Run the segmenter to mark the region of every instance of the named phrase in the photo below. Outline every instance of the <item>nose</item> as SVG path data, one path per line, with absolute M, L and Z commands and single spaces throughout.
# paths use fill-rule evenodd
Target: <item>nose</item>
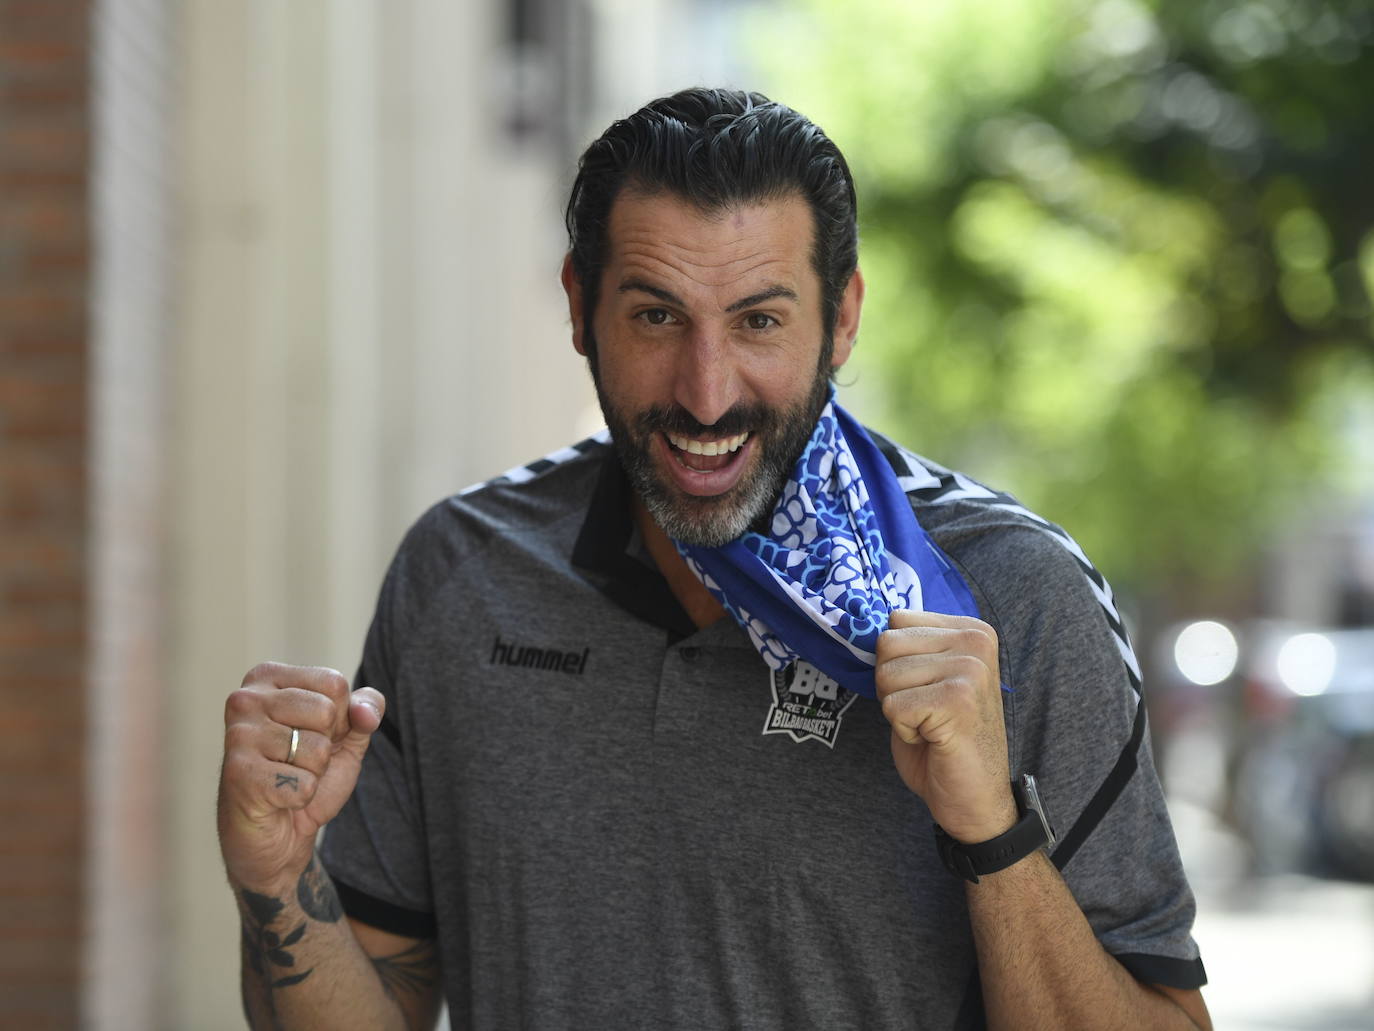
M 675 357 L 674 380 L 674 400 L 705 426 L 714 425 L 739 399 L 738 377 L 732 360 L 728 342 L 721 331 L 698 325 L 683 339 Z

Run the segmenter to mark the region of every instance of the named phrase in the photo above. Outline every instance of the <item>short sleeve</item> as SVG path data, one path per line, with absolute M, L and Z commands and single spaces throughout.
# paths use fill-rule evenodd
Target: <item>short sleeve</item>
M 423 820 L 419 805 L 414 757 L 407 754 L 407 710 L 395 641 L 400 617 L 395 608 L 405 574 L 403 558 L 398 556 L 387 576 L 365 644 L 363 659 L 353 687 L 372 686 L 386 697 L 386 711 L 382 725 L 371 740 L 355 791 L 336 817 L 326 826 L 320 851 L 324 863 L 335 883 L 347 915 L 392 933 L 419 938 L 435 937 L 436 932 Z
M 1138 668 L 1106 582 L 1058 527 L 1009 522 L 974 539 L 961 549 L 966 572 L 1002 642 L 1002 676 L 1011 693 L 1005 699 L 1013 774 L 1034 773 L 1058 840 L 1051 854 L 1103 947 L 1140 980 L 1184 989 L 1202 986 L 1207 978 L 1191 930 L 1196 912 L 1151 754 Z

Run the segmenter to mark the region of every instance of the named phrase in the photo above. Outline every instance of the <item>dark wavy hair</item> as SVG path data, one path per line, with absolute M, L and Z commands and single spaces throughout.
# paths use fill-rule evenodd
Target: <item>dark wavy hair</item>
M 573 267 L 581 285 L 585 318 L 590 321 L 598 299 L 601 274 L 606 260 L 608 223 L 614 200 L 627 185 L 649 194 L 668 192 L 710 213 L 735 204 L 774 200 L 796 193 L 808 200 L 814 223 L 812 263 L 821 283 L 822 321 L 827 341 L 833 332 L 842 293 L 857 265 L 857 206 L 852 177 L 842 153 L 820 128 L 797 112 L 756 92 L 693 88 L 653 101 L 628 117 L 612 124 L 581 156 L 565 216 Z

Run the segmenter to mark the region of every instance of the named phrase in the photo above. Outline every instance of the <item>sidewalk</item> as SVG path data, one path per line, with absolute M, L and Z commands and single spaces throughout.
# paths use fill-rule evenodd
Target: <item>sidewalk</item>
M 1195 932 L 1211 983 L 1203 990 L 1217 1031 L 1374 1031 L 1374 885 L 1322 880 L 1293 874 L 1253 880 L 1241 877 L 1243 846 L 1217 827 L 1205 812 L 1174 801 L 1170 803 L 1185 863 L 1198 898 L 1199 911 Z

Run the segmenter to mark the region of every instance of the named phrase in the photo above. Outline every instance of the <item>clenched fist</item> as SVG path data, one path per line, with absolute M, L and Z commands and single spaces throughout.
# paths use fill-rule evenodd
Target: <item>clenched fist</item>
M 337 814 L 354 789 L 371 735 L 380 725 L 386 702 L 378 691 L 365 687 L 351 694 L 346 678 L 332 669 L 264 663 L 251 669 L 225 706 L 225 749 L 219 789 L 218 822 L 221 850 L 233 885 L 269 895 L 291 890 L 311 860 L 317 831 Z
M 1001 834 L 1016 822 L 1017 810 L 1010 788 L 1009 765 L 998 668 L 998 639 L 992 627 L 977 618 L 900 610 L 892 612 L 889 629 L 879 636 L 875 680 L 883 712 L 892 727 L 891 745 L 895 766 L 908 787 L 925 801 L 937 823 L 951 836 L 966 843 L 979 843 Z

